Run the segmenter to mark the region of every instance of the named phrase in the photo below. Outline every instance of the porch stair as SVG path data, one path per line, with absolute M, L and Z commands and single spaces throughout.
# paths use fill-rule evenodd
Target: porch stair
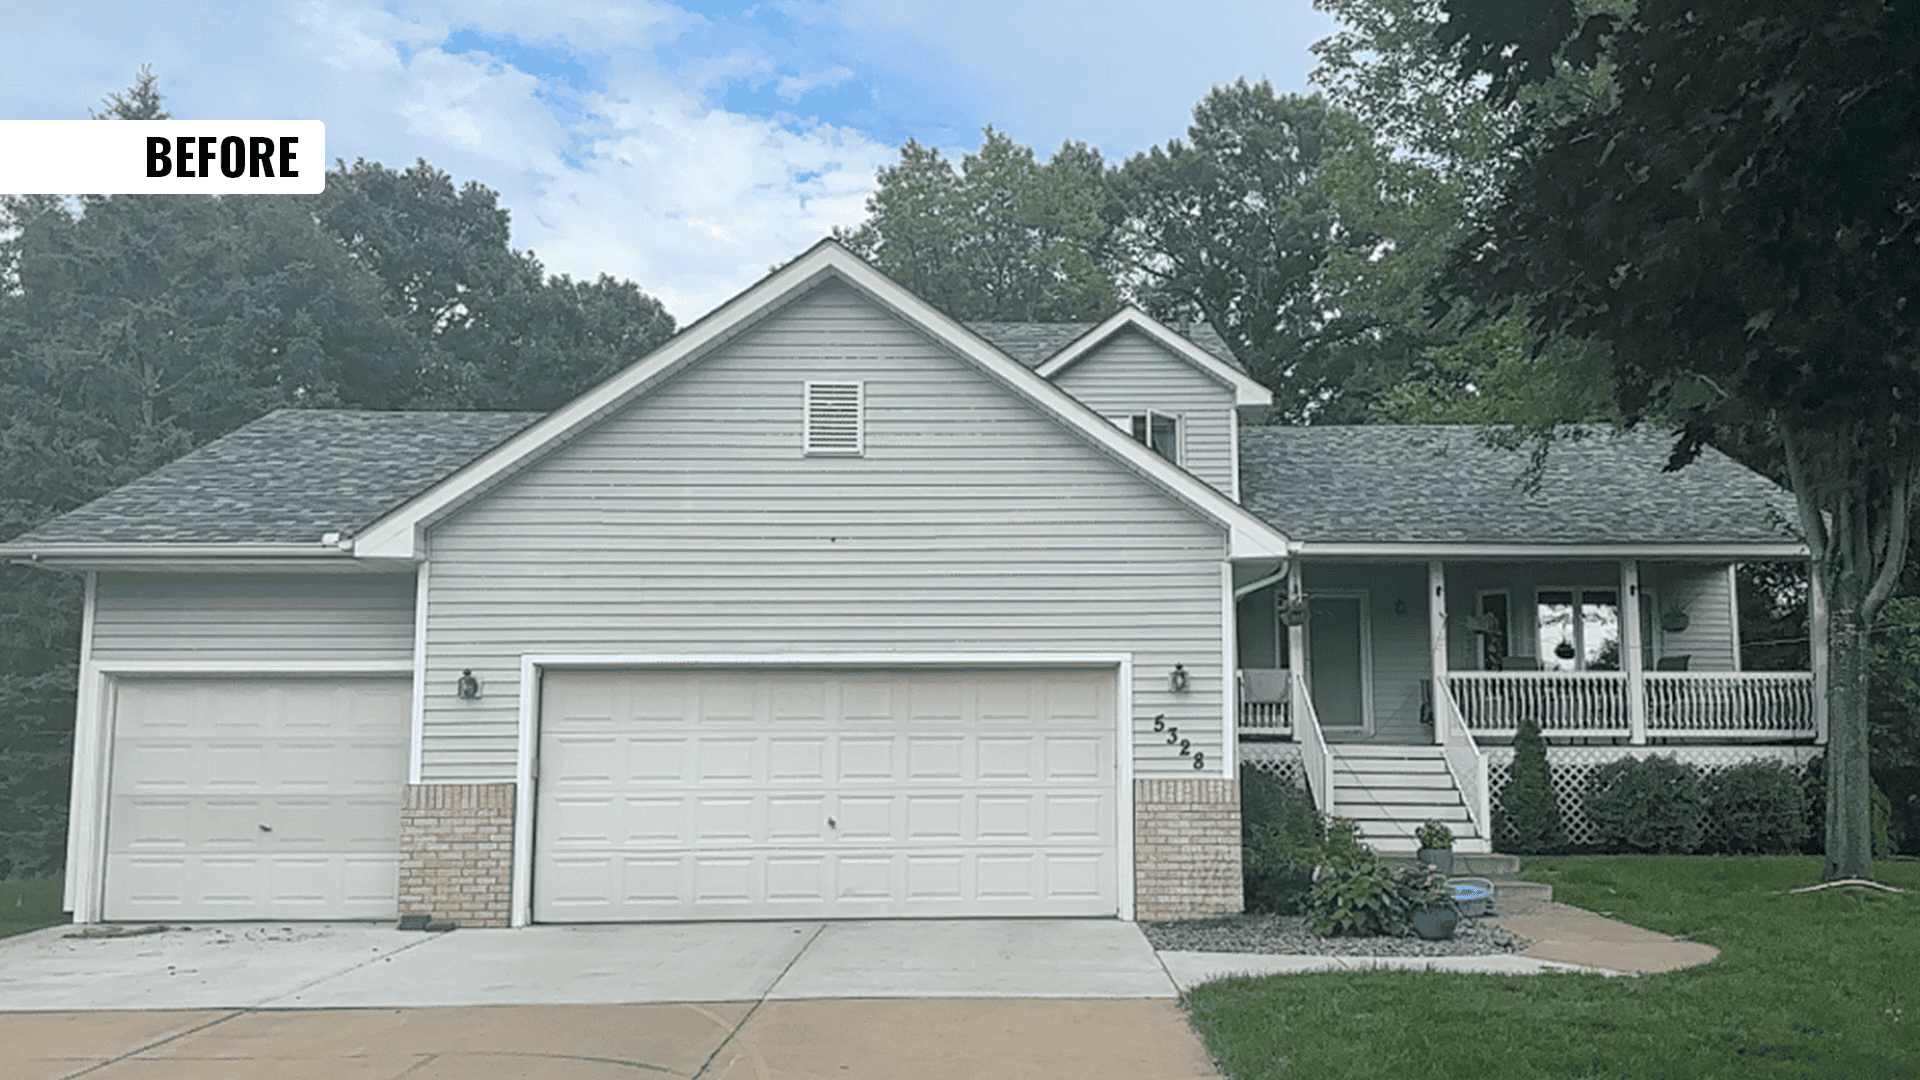
M 1491 853 L 1489 838 L 1472 822 L 1467 806 L 1450 773 L 1441 746 L 1407 744 L 1328 743 L 1333 767 L 1332 814 L 1355 821 L 1366 844 L 1382 854 L 1411 854 L 1419 847 L 1414 835 L 1422 822 L 1431 819 L 1445 823 L 1455 835 L 1454 851 L 1467 855 Z

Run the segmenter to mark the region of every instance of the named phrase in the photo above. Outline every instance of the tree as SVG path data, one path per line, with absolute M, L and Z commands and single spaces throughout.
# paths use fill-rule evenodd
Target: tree
M 964 156 L 958 173 L 940 152 L 909 139 L 896 165 L 879 169 L 875 192 L 867 201 L 868 219 L 856 229 L 835 229 L 837 239 L 955 318 L 1056 321 L 1101 319 L 1117 305 L 1115 284 L 1103 253 L 1104 164 L 1096 149 L 1069 141 L 1043 166 L 1030 150 L 989 126 L 978 152 Z
M 158 78 L 152 73 L 150 65 L 143 65 L 133 86 L 125 94 L 113 93 L 103 100 L 104 112 L 89 111 L 90 118 L 100 120 L 165 120 L 173 118 L 171 113 L 165 110 L 162 96 L 158 88 Z
M 1920 274 L 1920 210 L 1913 179 L 1920 171 L 1920 4 L 1861 0 L 1809 6 L 1781 0 L 1646 0 L 1630 15 L 1565 0 L 1518 6 L 1499 0 L 1449 0 L 1444 39 L 1460 48 L 1462 80 L 1485 76 L 1496 103 L 1560 74 L 1612 65 L 1618 103 L 1531 134 L 1498 202 L 1456 250 L 1453 294 L 1490 311 L 1525 297 L 1529 321 L 1545 335 L 1596 336 L 1611 345 L 1615 397 L 1627 422 L 1663 413 L 1678 420 L 1673 468 L 1723 432 L 1767 426 L 1778 433 L 1817 587 L 1827 602 L 1830 727 L 1826 877 L 1865 877 L 1872 872 L 1868 762 L 1868 635 L 1901 576 L 1920 471 L 1920 367 L 1910 293 Z
M 473 181 L 457 188 L 450 176 L 422 161 L 401 172 L 361 159 L 350 167 L 341 161 L 312 212 L 351 262 L 376 280 L 385 312 L 404 326 L 419 355 L 402 402 L 410 407 L 552 409 L 640 357 L 672 335 L 676 324 L 661 304 L 632 283 L 603 276 L 593 282 L 577 282 L 563 275 L 549 279 L 535 255 L 510 248 L 510 213 L 498 204 L 497 193 Z
M 1366 138 L 1356 122 L 1331 110 L 1321 98 L 1274 94 L 1267 81 L 1214 88 L 1195 108 L 1188 143 L 1176 139 L 1132 157 L 1110 177 L 1114 197 L 1108 213 L 1129 270 L 1127 290 L 1151 315 L 1174 322 L 1202 319 L 1213 326 L 1254 378 L 1276 390 L 1275 413 L 1295 421 L 1322 413 L 1344 384 L 1324 345 L 1331 320 L 1317 280 L 1337 244 L 1370 247 L 1369 238 L 1343 229 L 1323 166 L 1345 147 Z

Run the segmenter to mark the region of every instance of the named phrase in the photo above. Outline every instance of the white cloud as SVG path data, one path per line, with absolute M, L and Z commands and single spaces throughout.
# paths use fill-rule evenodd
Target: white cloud
M 451 30 L 434 12 L 413 19 L 366 7 L 350 11 L 308 8 L 288 24 L 283 50 L 294 64 L 326 67 L 316 111 L 329 120 L 329 149 L 404 167 L 418 156 L 463 182 L 474 179 L 498 191 L 513 214 L 515 247 L 534 250 L 550 272 L 589 278 L 603 272 L 632 279 L 663 300 L 682 322 L 696 318 L 839 225 L 857 224 L 876 169 L 894 158 L 895 150 L 850 130 L 823 124 L 728 113 L 704 100 L 706 81 L 644 63 L 607 76 L 606 88 L 584 93 L 566 90 L 481 53 L 450 55 L 439 48 Z M 488 12 L 484 32 L 524 40 L 538 33 L 587 34 L 546 13 L 521 24 L 507 11 Z M 750 73 L 755 60 L 732 52 L 706 60 L 713 80 Z M 813 85 L 830 85 L 853 74 L 842 69 L 808 77 Z M 574 115 L 558 116 L 556 102 Z
M 810 76 L 785 76 L 779 80 L 776 91 L 780 97 L 791 102 L 796 102 L 807 93 L 815 89 L 833 87 L 853 77 L 853 71 L 845 66 L 836 66 Z

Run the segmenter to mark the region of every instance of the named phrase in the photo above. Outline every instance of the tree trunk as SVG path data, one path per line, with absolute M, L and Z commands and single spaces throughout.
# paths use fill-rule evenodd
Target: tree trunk
M 1828 634 L 1829 684 L 1829 740 L 1825 756 L 1826 780 L 1826 820 L 1824 880 L 1873 877 L 1868 724 L 1868 628 L 1860 616 L 1858 583 L 1835 582 L 1835 592 L 1841 594 L 1831 609 Z

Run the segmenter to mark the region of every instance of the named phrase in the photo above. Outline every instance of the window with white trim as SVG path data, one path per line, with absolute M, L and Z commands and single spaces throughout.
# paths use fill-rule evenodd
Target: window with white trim
M 804 385 L 803 443 L 805 454 L 811 456 L 860 456 L 864 454 L 864 382 L 847 382 L 806 381 Z
M 1145 413 L 1133 414 L 1129 419 L 1129 429 L 1133 437 L 1177 465 L 1182 462 L 1182 418 L 1177 414 L 1149 410 Z
M 1536 617 L 1538 653 L 1542 671 L 1621 671 L 1619 615 L 1620 609 L 1618 589 L 1543 588 L 1536 591 Z

